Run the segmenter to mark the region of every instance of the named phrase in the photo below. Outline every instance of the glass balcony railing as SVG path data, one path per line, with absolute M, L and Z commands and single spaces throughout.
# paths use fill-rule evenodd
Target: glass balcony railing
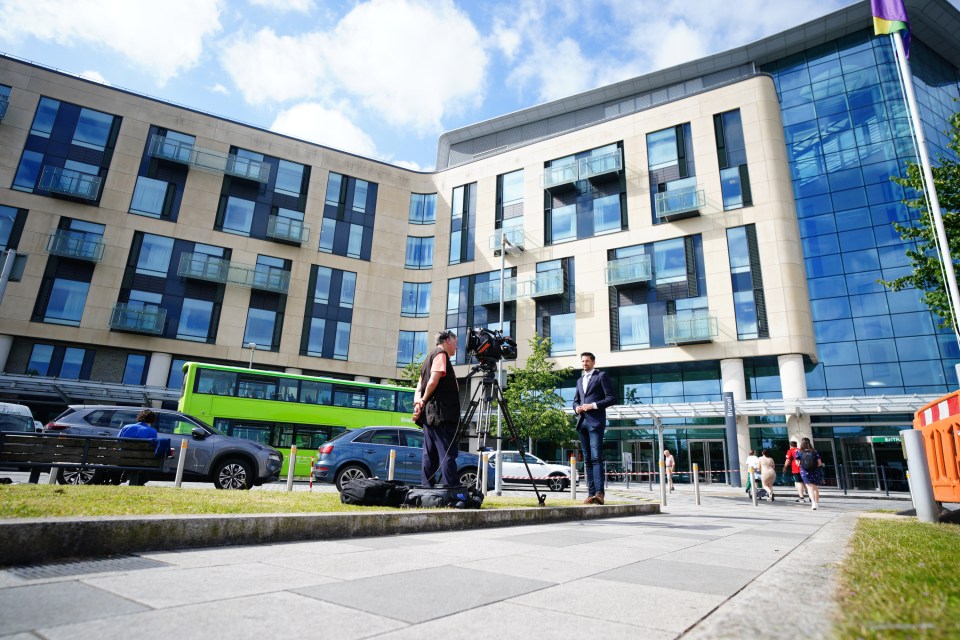
M 230 154 L 227 159 L 225 173 L 234 176 L 250 180 L 264 184 L 269 181 L 270 171 L 270 166 L 266 163 L 262 161 Z
M 564 283 L 563 272 L 559 269 L 537 273 L 535 278 L 518 283 L 518 295 L 533 298 L 539 298 L 559 296 L 563 294 L 564 290 Z
M 523 229 L 519 228 L 503 229 L 496 230 L 489 238 L 488 247 L 495 251 L 500 251 L 502 244 L 502 239 L 506 238 L 507 250 L 510 254 L 514 248 L 523 251 L 525 240 Z
M 474 305 L 498 305 L 500 301 L 500 281 L 498 279 L 492 281 L 475 285 L 474 294 Z M 516 301 L 517 296 L 517 283 L 516 278 L 511 277 L 504 280 L 504 302 Z
M 693 187 L 680 189 L 655 194 L 655 211 L 660 221 L 670 221 L 699 215 L 699 211 L 706 205 L 704 191 Z
M 588 179 L 622 171 L 623 165 L 621 152 L 619 150 L 599 156 L 587 157 L 580 159 L 579 164 L 579 180 Z
M 618 285 L 647 282 L 652 278 L 651 256 L 644 254 L 608 261 L 606 271 L 606 281 L 608 285 Z
M 192 166 L 202 170 L 219 173 L 225 173 L 227 168 L 228 155 L 207 149 L 194 146 L 191 161 Z
M 7 96 L 0 96 L 0 120 L 3 119 L 8 109 L 9 101 Z
M 194 144 L 184 141 L 171 139 L 155 133 L 151 137 L 147 152 L 149 156 L 188 165 L 193 164 L 194 148 Z
M 271 238 L 284 242 L 300 245 L 304 244 L 308 241 L 310 228 L 301 221 L 295 219 L 274 215 L 268 216 L 268 222 L 266 235 Z
M 96 262 L 101 261 L 104 251 L 104 244 L 101 236 L 83 232 L 63 229 L 59 229 L 49 236 L 46 246 L 47 252 L 52 255 Z
M 710 316 L 695 317 L 677 316 L 665 316 L 663 320 L 664 324 L 664 339 L 666 343 L 674 345 L 709 342 L 719 334 L 717 318 Z
M 117 330 L 158 335 L 163 333 L 165 325 L 167 310 L 154 305 L 147 305 L 119 303 L 114 306 L 111 314 L 109 327 Z
M 543 175 L 543 186 L 546 190 L 573 185 L 578 179 L 578 170 L 576 164 L 564 164 L 564 165 L 548 167 Z
M 223 258 L 201 253 L 182 253 L 177 272 L 178 276 L 195 279 L 222 283 L 226 283 L 230 266 L 230 261 Z
M 290 272 L 276 267 L 235 264 L 231 264 L 228 273 L 228 282 L 234 284 L 270 292 L 286 294 L 289 289 Z
M 96 200 L 99 196 L 102 179 L 99 175 L 89 174 L 70 169 L 46 166 L 42 171 L 39 188 L 52 193 L 85 200 Z

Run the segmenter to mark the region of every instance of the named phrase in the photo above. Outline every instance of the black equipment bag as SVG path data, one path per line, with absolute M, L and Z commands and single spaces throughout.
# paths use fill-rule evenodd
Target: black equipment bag
M 434 487 L 413 487 L 407 492 L 405 502 L 403 506 L 413 508 L 430 507 L 472 509 L 477 509 L 481 508 L 484 496 L 479 490 L 472 486 L 456 486 L 448 487 L 439 485 Z
M 344 483 L 340 494 L 341 502 L 345 504 L 364 506 L 380 506 L 399 507 L 404 504 L 409 487 L 399 481 L 382 480 L 375 477 L 352 480 Z

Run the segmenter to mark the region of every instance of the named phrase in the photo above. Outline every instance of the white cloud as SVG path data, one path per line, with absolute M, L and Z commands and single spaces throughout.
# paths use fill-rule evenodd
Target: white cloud
M 96 71 L 92 70 L 85 70 L 78 74 L 80 77 L 107 85 L 108 83 L 102 74 Z
M 313 0 L 248 0 L 251 5 L 264 7 L 279 12 L 293 12 L 310 13 L 315 7 Z
M 221 0 L 165 0 L 162 8 L 152 3 L 123 0 L 1 0 L 0 5 L 0 40 L 18 41 L 30 37 L 59 44 L 92 46 L 117 52 L 133 66 L 147 70 L 161 87 L 172 77 L 197 64 L 200 58 L 204 38 L 220 30 L 219 20 Z
M 594 64 L 584 56 L 578 43 L 569 38 L 565 38 L 554 44 L 542 46 L 523 59 L 508 76 L 508 85 L 520 88 L 531 84 L 536 87 L 539 101 L 549 101 L 582 92 L 594 86 L 595 76 Z
M 216 83 L 210 87 L 209 86 L 209 90 L 213 93 L 224 95 L 229 95 L 230 91 L 221 83 Z
M 377 158 L 379 154 L 372 139 L 356 125 L 340 110 L 329 109 L 317 103 L 302 103 L 280 113 L 270 127 L 272 131 L 372 158 Z

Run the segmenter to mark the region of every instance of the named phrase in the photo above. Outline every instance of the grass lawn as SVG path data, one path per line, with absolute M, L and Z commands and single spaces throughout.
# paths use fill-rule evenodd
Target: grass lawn
M 960 527 L 953 524 L 931 524 L 901 519 L 878 519 L 860 518 L 851 541 L 852 550 L 841 568 L 838 604 L 839 618 L 835 627 L 836 637 L 872 639 L 908 638 L 939 639 L 957 638 L 960 632 Z
M 361 507 L 341 504 L 338 493 L 323 492 L 243 491 L 221 491 L 214 489 L 179 489 L 168 487 L 105 486 L 37 485 L 0 485 L 0 518 L 18 518 L 166 514 L 308 513 L 382 510 L 382 507 Z M 482 508 L 536 507 L 536 497 L 519 497 L 487 496 Z M 568 499 L 560 499 L 550 496 L 547 501 L 547 506 L 572 506 L 579 503 Z

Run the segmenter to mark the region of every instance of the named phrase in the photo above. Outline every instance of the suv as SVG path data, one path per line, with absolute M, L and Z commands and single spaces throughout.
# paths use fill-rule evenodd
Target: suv
M 162 437 L 170 439 L 172 448 L 180 455 L 182 440 L 189 440 L 184 471 L 185 478 L 210 481 L 219 489 L 245 489 L 278 479 L 282 462 L 282 455 L 279 451 L 252 441 L 225 435 L 190 415 L 170 410 L 152 409 L 159 416 L 154 426 Z M 144 409 L 126 406 L 71 405 L 63 413 L 44 427 L 44 433 L 115 437 L 122 426 L 136 422 L 136 415 Z M 120 475 L 101 469 L 64 468 L 60 476 L 61 484 L 97 484 L 107 482 L 120 483 Z M 172 480 L 176 475 L 177 457 L 171 457 L 165 463 L 163 470 L 149 475 L 152 479 Z
M 525 458 L 530 470 L 529 474 L 519 451 L 501 451 L 503 481 L 507 483 L 531 483 L 530 474 L 536 482 L 545 484 L 551 491 L 558 492 L 570 488 L 570 467 L 561 465 L 547 463 L 531 454 L 526 453 Z M 498 452 L 492 451 L 488 453 L 489 462 L 495 465 Z M 574 481 L 578 480 L 578 474 Z
M 349 430 L 340 434 L 321 446 L 313 471 L 314 481 L 335 484 L 338 490 L 342 490 L 342 485 L 351 480 L 373 477 L 388 478 L 389 451 L 396 450 L 394 478 L 407 484 L 419 485 L 421 481 L 421 466 L 424 436 L 421 430 L 413 428 L 379 426 Z M 457 451 L 457 472 L 460 485 L 475 486 L 477 478 L 478 455 Z M 489 489 L 493 486 L 492 466 L 487 476 Z

